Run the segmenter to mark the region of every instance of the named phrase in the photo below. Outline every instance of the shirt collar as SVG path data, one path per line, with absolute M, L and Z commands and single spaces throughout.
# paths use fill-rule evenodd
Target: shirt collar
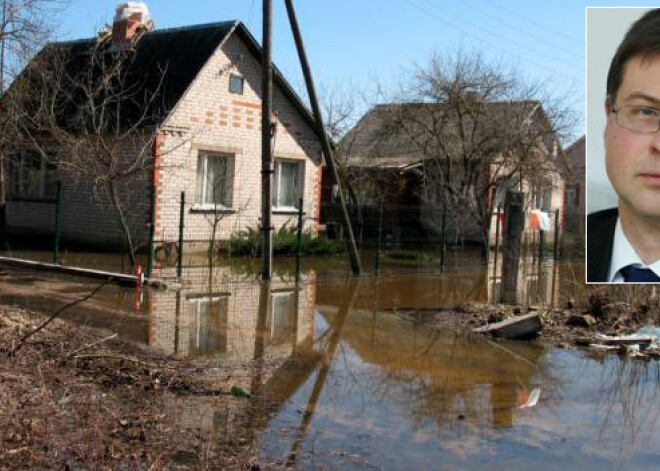
M 648 268 L 656 274 L 660 276 L 660 259 L 649 265 L 644 264 L 629 241 L 624 232 L 623 232 L 620 217 L 617 221 L 615 228 L 612 255 L 607 282 L 624 282 L 623 277 L 619 272 L 620 269 L 631 264 L 644 268 Z

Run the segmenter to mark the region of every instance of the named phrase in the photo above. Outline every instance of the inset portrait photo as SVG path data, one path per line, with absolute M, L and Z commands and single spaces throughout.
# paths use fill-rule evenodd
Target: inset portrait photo
M 587 283 L 660 283 L 660 9 L 627 8 L 587 8 L 587 113 L 586 178 L 587 182 L 586 269 Z

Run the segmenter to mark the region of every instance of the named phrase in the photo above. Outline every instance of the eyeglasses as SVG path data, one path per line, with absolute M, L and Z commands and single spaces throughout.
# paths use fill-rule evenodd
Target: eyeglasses
M 623 106 L 617 109 L 612 104 L 611 111 L 615 116 L 615 120 L 617 125 L 625 129 L 637 132 L 651 134 L 657 133 L 660 129 L 660 110 L 653 107 L 634 105 Z

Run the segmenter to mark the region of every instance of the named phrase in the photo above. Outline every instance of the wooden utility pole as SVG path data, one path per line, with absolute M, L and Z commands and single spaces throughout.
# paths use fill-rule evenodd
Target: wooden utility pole
M 271 43 L 272 33 L 272 0 L 263 0 L 263 31 L 262 74 L 262 203 L 261 229 L 262 233 L 262 280 L 270 280 L 272 273 L 272 239 L 271 204 L 273 165 L 272 135 L 273 131 L 271 119 L 273 94 L 272 73 L 272 47 Z
M 6 37 L 5 33 L 7 29 L 7 0 L 2 0 L 2 7 L 0 28 L 0 95 L 4 94 L 5 88 L 5 57 L 7 35 Z
M 354 236 L 339 179 L 337 170 L 327 134 L 325 130 L 315 89 L 310 67 L 307 58 L 292 0 L 285 0 L 287 11 L 298 53 L 312 109 L 317 127 L 317 132 L 321 140 L 323 153 L 334 184 L 339 188 L 338 195 L 343 224 L 347 239 L 347 244 L 352 270 L 354 275 L 361 275 L 361 265 Z
M 508 304 L 517 304 L 518 274 L 521 238 L 524 226 L 524 193 L 520 192 L 507 192 L 505 198 L 505 227 L 503 232 L 502 253 L 503 251 L 502 276 L 500 288 L 500 302 Z

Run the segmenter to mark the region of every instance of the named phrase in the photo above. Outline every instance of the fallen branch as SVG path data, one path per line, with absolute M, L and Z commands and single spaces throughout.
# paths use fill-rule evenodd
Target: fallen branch
M 36 328 L 26 334 L 20 339 L 18 344 L 10 353 L 11 356 L 15 355 L 24 345 L 29 338 L 42 330 L 58 317 L 62 313 L 66 310 L 93 297 L 101 289 L 112 279 L 108 278 L 90 293 L 82 298 L 79 299 L 65 305 L 52 314 L 49 318 Z
M 70 353 L 63 358 L 67 359 L 76 354 L 86 349 L 91 348 L 112 339 L 117 337 L 118 333 L 114 333 L 114 334 L 102 339 L 86 345 L 77 349 Z
M 88 355 L 77 355 L 73 358 L 78 359 L 111 359 L 136 363 L 141 366 L 145 366 L 155 368 L 177 370 L 177 368 L 165 365 L 161 365 L 156 363 L 152 363 L 141 360 L 137 358 L 120 355 L 104 354 L 90 354 Z

